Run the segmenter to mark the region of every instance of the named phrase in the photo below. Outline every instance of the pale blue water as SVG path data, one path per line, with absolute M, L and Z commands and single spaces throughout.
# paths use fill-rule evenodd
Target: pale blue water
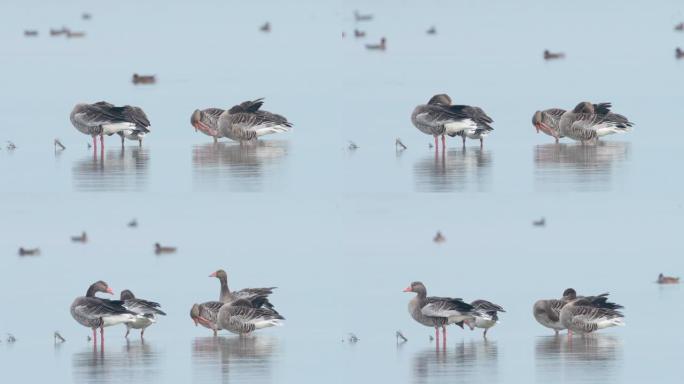
M 658 273 L 681 274 L 682 162 L 680 112 L 683 64 L 674 60 L 674 47 L 684 44 L 684 35 L 671 30 L 684 16 L 678 2 L 607 2 L 477 1 L 209 2 L 198 4 L 123 1 L 118 3 L 9 1 L 0 4 L 0 144 L 0 272 L 1 317 L 0 370 L 6 380 L 91 383 L 212 382 L 578 383 L 678 382 L 679 344 L 677 321 L 684 313 L 680 286 L 660 287 L 653 283 Z M 227 334 L 215 340 L 206 329 L 194 327 L 188 315 L 190 304 L 217 298 L 218 282 L 206 277 L 219 267 L 228 270 L 231 288 L 279 286 L 273 298 L 287 325 L 243 339 Z M 128 288 L 142 297 L 161 302 L 168 315 L 148 330 L 144 345 L 135 334 L 126 343 L 123 327 L 107 328 L 105 352 L 93 351 L 86 338 L 90 331 L 74 322 L 68 311 L 71 300 L 100 278 L 117 291 Z M 412 281 L 423 280 L 431 294 L 495 301 L 507 309 L 485 343 L 480 334 L 451 327 L 446 350 L 435 350 L 431 330 L 412 321 L 405 308 L 411 295 L 400 291 Z M 586 295 L 610 291 L 612 299 L 625 306 L 627 327 L 607 330 L 587 339 L 556 338 L 532 319 L 531 306 L 536 299 L 556 297 L 570 285 Z M 569 108 L 581 100 L 608 101 L 637 124 L 630 134 L 608 137 L 600 146 L 553 145 L 549 136 L 537 135 L 530 122 L 534 110 L 558 106 Z M 217 144 L 193 130 L 188 121 L 194 108 L 223 107 L 264 96 L 266 109 L 287 116 L 295 125 L 293 132 L 267 138 L 259 148 L 244 148 L 229 142 Z M 448 92 L 457 103 L 478 105 L 495 119 L 495 130 L 482 149 L 473 140 L 465 150 L 452 139 L 445 157 L 427 146 L 433 140 L 410 126 L 411 109 L 438 92 Z M 88 138 L 71 127 L 67 116 L 75 103 L 102 101 L 143 106 L 154 130 L 140 148 L 130 141 L 123 152 L 116 137 L 107 138 L 104 160 L 92 157 Z M 51 38 L 47 30 L 65 25 L 89 33 L 84 39 Z M 129 81 L 133 72 L 157 74 L 158 85 L 134 87 Z M 540 60 L 543 49 L 566 51 L 567 59 L 551 63 Z M 179 246 L 177 255 L 154 256 L 153 243 Z M 362 45 L 388 37 L 387 52 L 367 52 Z M 355 25 L 352 10 L 375 13 L 374 22 Z M 41 257 L 19 258 L 17 247 L 41 247 Z M 87 230 L 89 244 L 72 244 L 68 238 Z M 68 342 L 54 347 L 51 332 L 59 330 Z M 58 136 L 68 149 L 55 154 L 51 141 Z M 393 333 L 400 328 L 410 341 L 398 346 Z M 438 229 L 448 240 L 439 246 L 430 241 Z M 40 29 L 39 38 L 23 38 L 24 28 Z M 267 36 L 257 30 L 268 19 L 274 29 Z M 350 38 L 355 27 L 367 31 L 366 39 Z M 532 221 L 546 216 L 546 228 L 532 228 Z M 409 147 L 404 152 L 394 150 L 396 136 Z M 351 331 L 361 339 L 354 345 L 345 340 Z M 18 337 L 14 345 L 4 341 L 7 331 Z M 92 21 L 79 20 L 83 10 L 93 13 Z M 19 147 L 10 153 L 3 141 L 11 140 Z M 136 230 L 125 226 L 133 217 L 139 220 Z M 438 29 L 435 37 L 424 34 L 432 24 Z M 360 149 L 347 150 L 349 139 Z

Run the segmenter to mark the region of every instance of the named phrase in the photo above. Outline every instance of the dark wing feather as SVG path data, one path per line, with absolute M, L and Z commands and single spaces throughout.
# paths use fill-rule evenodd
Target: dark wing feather
M 471 303 L 471 304 L 475 309 L 487 312 L 493 312 L 491 311 L 498 312 L 505 312 L 505 310 L 499 305 L 493 303 L 486 300 L 476 300 Z
M 258 111 L 263 104 L 263 98 L 261 98 L 251 101 L 245 101 L 238 105 L 236 105 L 229 109 L 229 114 L 246 113 L 254 113 Z
M 121 314 L 131 314 L 135 315 L 135 313 L 125 308 L 122 301 L 116 300 L 110 300 L 93 297 L 88 297 L 83 300 L 74 308 L 77 312 L 86 317 L 93 318 L 97 318 L 105 316 Z
M 224 111 L 223 109 L 215 108 L 206 108 L 208 109 L 204 109 L 202 112 L 213 117 L 213 118 L 218 119 L 220 116 Z
M 594 110 L 596 114 L 604 115 L 610 113 L 612 106 L 613 105 L 609 102 L 605 102 L 603 103 L 593 104 Z
M 166 313 L 159 309 L 160 305 L 159 303 L 149 301 L 142 299 L 134 298 L 136 299 L 128 299 L 123 302 L 123 306 L 129 310 L 138 314 L 144 314 L 142 315 L 153 314 L 166 315 Z

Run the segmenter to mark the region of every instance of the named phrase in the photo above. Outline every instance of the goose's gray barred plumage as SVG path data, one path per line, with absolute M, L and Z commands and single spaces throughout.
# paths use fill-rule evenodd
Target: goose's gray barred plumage
M 123 303 L 123 307 L 136 314 L 137 314 L 135 321 L 126 323 L 127 331 L 125 337 L 129 337 L 130 329 L 141 329 L 141 338 L 144 337 L 145 328 L 156 322 L 156 315 L 165 315 L 167 314 L 160 309 L 160 304 L 155 302 L 137 298 L 135 296 L 130 290 L 123 290 L 120 294 L 120 299 Z
M 235 141 L 242 143 L 256 142 L 257 138 L 266 135 L 275 133 L 288 132 L 293 125 L 283 116 L 262 110 L 260 109 L 263 104 L 263 98 L 250 101 L 246 101 L 229 109 L 221 114 L 218 120 L 218 127 L 221 135 Z
M 218 125 L 218 120 L 220 116 L 224 111 L 223 109 L 215 108 L 208 108 L 202 110 L 196 109 L 191 116 L 191 123 L 194 129 L 214 138 L 214 142 L 217 142 L 220 137 L 222 137 Z
M 598 140 L 600 137 L 616 133 L 623 133 L 629 131 L 633 124 L 624 116 L 610 112 L 612 105 L 608 103 L 593 104 L 589 102 L 580 102 L 573 110 L 564 112 L 559 122 L 559 126 L 560 134 L 571 139 L 583 142 Z
M 196 326 L 200 325 L 213 331 L 214 336 L 216 336 L 218 331 L 222 329 L 218 322 L 218 315 L 220 310 L 224 303 L 219 301 L 211 301 L 198 304 L 194 304 L 191 309 L 190 314 L 191 319 L 193 320 Z
M 573 332 L 584 334 L 593 332 L 598 330 L 615 326 L 620 326 L 624 325 L 623 319 L 624 315 L 618 310 L 624 307 L 620 305 L 606 301 L 608 294 L 606 293 L 597 296 L 583 297 L 578 297 L 568 302 L 562 309 L 560 313 L 560 321 L 564 327 Z
M 469 321 L 466 323 L 471 329 L 478 328 L 484 329 L 483 337 L 486 337 L 489 328 L 490 328 L 497 324 L 498 320 L 498 312 L 506 312 L 502 307 L 489 301 L 480 299 L 471 302 L 471 306 L 480 314 L 483 314 L 487 316 L 476 315 L 474 316 L 475 322 Z
M 122 107 L 117 107 L 107 102 L 101 101 L 93 104 L 80 103 L 75 106 L 70 115 L 70 119 L 75 128 L 85 134 L 93 136 L 102 135 L 110 135 L 128 130 L 149 133 L 150 122 L 142 109 L 138 107 L 126 105 Z
M 576 299 L 576 290 L 569 288 L 564 291 L 561 299 L 549 299 L 536 301 L 533 306 L 533 315 L 537 322 L 546 327 L 554 330 L 557 335 L 560 331 L 567 328 L 560 322 L 560 313 L 564 305 L 571 300 Z
M 532 119 L 532 125 L 536 127 L 537 133 L 542 132 L 550 136 L 554 137 L 556 142 L 559 142 L 559 139 L 563 137 L 560 132 L 559 123 L 562 115 L 567 111 L 559 108 L 552 108 L 541 111 L 536 111 Z
M 123 306 L 123 302 L 119 300 L 110 300 L 101 298 L 94 296 L 98 292 L 112 294 L 112 291 L 104 281 L 97 281 L 90 286 L 87 291 L 85 296 L 77 297 L 73 302 L 70 308 L 71 315 L 78 323 L 93 330 L 93 336 L 94 342 L 96 342 L 95 335 L 96 329 L 100 327 L 101 333 L 101 339 L 104 340 L 103 329 L 105 327 L 123 323 L 129 323 L 135 321 L 136 314 Z
M 218 315 L 218 323 L 221 328 L 237 334 L 247 334 L 259 329 L 282 325 L 282 320 L 286 319 L 272 308 L 254 308 L 245 300 L 240 299 L 222 306 Z
M 210 277 L 216 277 L 220 282 L 220 292 L 219 301 L 226 303 L 230 303 L 239 300 L 246 300 L 251 307 L 258 308 L 262 307 L 273 308 L 273 305 L 269 302 L 268 297 L 276 287 L 256 288 L 247 288 L 237 291 L 230 291 L 227 281 L 227 274 L 224 270 L 220 269 L 210 275 Z
M 427 104 L 419 105 L 415 108 L 411 116 L 411 120 L 414 126 L 424 133 L 434 136 L 436 141 L 438 136 L 448 135 L 452 137 L 457 136 L 467 137 L 481 139 L 494 129 L 490 125 L 493 121 L 481 108 L 462 105 L 453 105 L 450 97 L 445 94 L 437 94 L 430 99 Z

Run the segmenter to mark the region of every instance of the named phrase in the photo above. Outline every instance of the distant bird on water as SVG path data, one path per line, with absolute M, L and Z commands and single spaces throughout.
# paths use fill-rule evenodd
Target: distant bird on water
M 559 123 L 562 116 L 566 111 L 566 110 L 558 108 L 553 108 L 542 111 L 536 111 L 532 119 L 533 126 L 535 126 L 537 133 L 542 132 L 555 138 L 557 144 L 562 137 L 559 131 Z
M 97 147 L 96 137 L 100 135 L 100 142 L 101 150 L 104 154 L 104 136 L 126 131 L 138 131 L 142 133 L 149 133 L 150 122 L 142 109 L 138 107 L 126 105 L 122 107 L 118 107 L 108 102 L 101 101 L 93 104 L 81 103 L 76 105 L 71 112 L 70 119 L 75 128 L 84 134 L 92 136 L 94 149 L 95 151 Z
M 81 235 L 77 236 L 73 236 L 71 237 L 71 241 L 74 242 L 86 243 L 88 239 L 87 236 L 86 232 L 84 230 Z
M 126 225 L 130 228 L 136 228 L 138 225 L 137 219 L 134 218 Z
M 544 217 L 543 217 L 538 220 L 536 220 L 532 222 L 533 226 L 538 227 L 544 227 L 546 222 Z
M 351 141 L 349 141 L 348 148 L 351 151 L 357 150 L 359 147 L 355 142 Z
M 213 137 L 214 142 L 217 143 L 219 138 L 222 137 L 218 125 L 218 119 L 224 111 L 223 109 L 215 108 L 209 108 L 201 110 L 196 109 L 191 116 L 191 125 L 195 128 L 195 132 L 199 131 L 209 136 Z
M 354 36 L 357 38 L 362 38 L 366 36 L 366 33 L 363 31 L 356 29 L 354 31 Z
M 680 59 L 684 58 L 684 50 L 683 50 L 678 47 L 677 47 L 675 51 L 675 57 L 676 59 Z
M 439 230 L 437 232 L 433 239 L 433 242 L 438 243 L 442 243 L 446 241 L 446 239 Z
M 72 31 L 68 30 L 66 33 L 67 38 L 82 38 L 86 36 L 86 33 L 82 31 Z
M 7 143 L 7 149 L 11 151 L 16 149 L 17 148 L 15 144 L 11 141 L 8 140 Z
M 490 124 L 494 121 L 480 108 L 463 105 L 452 105 L 450 96 L 444 94 L 437 94 L 430 99 L 427 104 L 418 105 L 414 110 L 411 116 L 411 120 L 415 127 L 422 132 L 433 136 L 435 141 L 435 150 L 438 151 L 438 137 L 442 136 L 442 147 L 446 148 L 445 135 L 453 137 L 459 135 L 463 132 L 465 142 L 465 136 L 479 137 L 482 144 L 482 139 L 487 133 L 493 129 Z
M 54 36 L 53 37 L 57 36 L 66 35 L 68 34 L 70 30 L 68 28 L 64 27 L 60 28 L 62 29 L 50 29 L 50 36 Z
M 93 17 L 92 16 L 90 13 L 84 12 L 81 16 L 83 20 L 89 20 Z
M 265 111 L 260 109 L 264 102 L 262 98 L 251 101 L 246 101 L 240 104 L 236 105 L 225 111 L 219 117 L 217 122 L 220 135 L 243 144 L 251 144 L 256 143 L 259 137 L 270 134 L 286 132 L 290 131 L 292 124 L 284 116 Z
M 38 36 L 38 31 L 36 30 L 25 30 L 24 32 L 24 36 L 27 37 L 34 37 Z
M 382 37 L 379 44 L 367 44 L 365 45 L 366 49 L 371 50 L 378 50 L 385 51 L 387 47 L 386 42 L 386 38 L 384 37 Z
M 271 31 L 271 26 L 270 22 L 266 22 L 260 27 L 260 31 L 263 32 L 267 33 Z
M 543 58 L 544 56 L 544 60 L 548 60 L 561 59 L 565 58 L 565 54 L 561 52 L 555 53 L 550 52 L 549 50 L 545 50 L 544 53 Z
M 362 14 L 357 10 L 355 10 L 354 13 L 354 18 L 356 22 L 366 21 L 370 21 L 373 19 L 373 15 L 369 14 Z
M 436 27 L 434 26 L 431 27 L 425 32 L 430 35 L 435 35 L 437 32 Z
M 680 277 L 674 277 L 664 276 L 661 272 L 658 277 L 657 282 L 659 284 L 679 284 Z
M 155 84 L 156 82 L 156 76 L 154 75 L 140 75 L 136 73 L 134 73 L 132 77 L 132 83 L 136 85 L 141 84 Z
M 158 254 L 167 254 L 174 253 L 178 250 L 177 249 L 176 247 L 165 246 L 161 246 L 160 243 L 155 243 L 155 253 Z
M 18 251 L 18 254 L 21 256 L 35 256 L 40 255 L 40 249 L 38 248 L 29 249 L 21 247 L 20 247 Z
M 677 31 L 684 31 L 684 22 L 680 22 L 679 24 L 675 25 L 674 29 Z

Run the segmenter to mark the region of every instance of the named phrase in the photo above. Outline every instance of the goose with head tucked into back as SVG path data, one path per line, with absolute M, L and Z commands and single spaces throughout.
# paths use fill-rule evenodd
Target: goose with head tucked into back
M 276 326 L 281 326 L 285 318 L 272 308 L 253 308 L 248 301 L 241 299 L 223 305 L 218 314 L 218 323 L 221 328 L 240 335 L 248 334 L 256 330 Z
M 545 299 L 536 301 L 533 306 L 533 315 L 537 322 L 546 327 L 554 330 L 556 335 L 558 335 L 559 331 L 567 328 L 560 322 L 560 312 L 565 304 L 571 300 L 573 300 L 577 297 L 576 292 L 573 288 L 569 288 L 564 291 L 561 299 Z
M 572 336 L 572 332 L 583 334 L 590 333 L 598 330 L 615 326 L 625 326 L 623 320 L 624 316 L 619 310 L 624 306 L 607 301 L 608 297 L 608 292 L 597 296 L 579 297 L 569 301 L 561 310 L 560 315 L 560 321 L 563 326 L 568 329 L 568 337 Z
M 160 304 L 158 303 L 137 298 L 135 296 L 130 290 L 123 290 L 120 294 L 120 298 L 123 303 L 123 307 L 136 314 L 137 314 L 135 321 L 126 323 L 127 330 L 125 337 L 127 338 L 130 332 L 130 329 L 141 329 L 140 337 L 144 338 L 145 329 L 156 322 L 156 315 L 165 315 L 167 314 L 160 309 Z
M 471 329 L 478 328 L 484 329 L 483 336 L 486 340 L 488 329 L 492 327 L 498 323 L 498 312 L 506 312 L 501 306 L 486 300 L 476 300 L 470 303 L 475 310 L 476 310 L 487 315 L 487 317 L 475 316 L 475 321 L 467 321 L 465 322 Z
M 437 94 L 430 99 L 427 104 L 418 105 L 414 110 L 411 116 L 411 120 L 414 126 L 424 133 L 433 136 L 435 141 L 435 149 L 438 150 L 438 137 L 442 136 L 442 147 L 445 148 L 445 134 L 453 137 L 458 136 L 462 136 L 465 144 L 465 138 L 470 137 L 482 140 L 493 129 L 490 124 L 494 122 L 481 108 L 463 105 L 452 105 L 452 100 L 447 94 Z
M 223 112 L 218 119 L 218 123 L 219 133 L 223 136 L 242 143 L 255 143 L 259 137 L 270 134 L 287 132 L 291 129 L 292 125 L 284 116 L 265 111 L 260 109 L 263 104 L 263 98 L 250 101 L 246 101 Z
M 611 111 L 612 103 L 605 103 L 593 104 L 589 102 L 580 102 L 573 110 L 567 111 L 562 115 L 559 124 L 559 131 L 560 135 L 585 143 L 591 141 L 598 141 L 599 138 L 611 134 L 628 132 L 633 125 L 626 117 Z
M 81 103 L 76 105 L 71 112 L 70 119 L 75 128 L 82 133 L 92 136 L 94 149 L 96 149 L 96 138 L 99 134 L 100 138 L 101 150 L 104 151 L 104 136 L 126 131 L 133 131 L 143 133 L 149 133 L 150 122 L 142 109 L 138 107 L 126 105 L 122 107 L 117 107 L 107 102 L 102 101 L 92 104 Z

